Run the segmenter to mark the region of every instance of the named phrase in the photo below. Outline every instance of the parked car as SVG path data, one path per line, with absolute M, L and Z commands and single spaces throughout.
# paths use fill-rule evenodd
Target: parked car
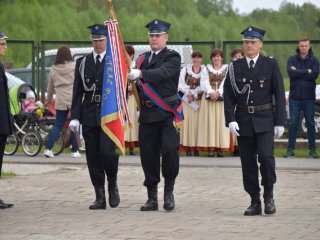
M 320 85 L 317 85 L 316 88 L 316 101 L 315 114 L 315 118 L 314 116 L 315 122 L 316 138 L 319 139 L 320 139 Z M 307 128 L 305 119 L 303 115 L 304 114 L 301 114 L 299 128 L 298 127 L 297 137 L 303 138 L 307 138 Z M 288 103 L 289 91 L 286 91 L 286 100 L 287 105 L 286 106 L 286 113 L 287 119 L 285 127 L 288 129 L 289 129 L 290 120 L 289 105 Z
M 32 69 L 30 68 L 16 68 L 8 70 L 8 72 L 16 77 L 20 78 L 22 80 L 31 85 L 33 85 L 32 76 Z M 50 69 L 49 67 L 45 69 L 46 76 L 44 84 L 45 88 L 47 87 L 49 77 Z M 35 79 L 37 79 L 37 72 L 35 72 Z M 36 87 L 35 85 L 34 87 Z M 42 79 L 41 80 L 42 82 Z
M 18 77 L 17 77 L 6 71 L 5 73 L 8 80 L 8 88 L 10 89 L 15 86 L 20 85 L 26 82 L 24 81 Z
M 92 52 L 93 51 L 93 47 L 83 47 L 79 48 L 70 48 L 71 54 L 73 58 L 74 62 L 75 61 L 79 58 Z M 45 66 L 46 68 L 50 68 L 54 63 L 55 62 L 58 49 L 51 49 L 45 51 Z M 27 67 L 27 68 L 31 68 L 32 67 L 32 63 L 29 63 Z
M 180 53 L 181 57 L 181 66 L 183 67 L 186 63 L 191 63 L 192 45 L 167 45 L 168 48 L 176 51 Z M 71 53 L 73 57 L 73 60 L 76 61 L 77 59 L 90 53 L 93 51 L 93 47 L 84 47 L 80 48 L 70 48 Z M 56 58 L 57 50 L 59 49 L 51 49 L 45 51 L 45 66 L 46 68 L 50 68 L 53 64 Z M 150 49 L 149 45 L 133 45 L 133 46 L 135 50 L 135 55 L 134 62 L 138 57 L 139 55 L 146 51 L 149 51 Z M 30 69 L 32 67 L 32 63 L 28 63 L 30 64 L 26 67 Z

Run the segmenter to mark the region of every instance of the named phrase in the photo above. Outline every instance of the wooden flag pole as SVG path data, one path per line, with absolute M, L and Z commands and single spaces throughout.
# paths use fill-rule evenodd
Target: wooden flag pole
M 126 63 L 127 63 L 129 73 L 131 70 L 131 60 L 128 55 L 125 49 L 122 36 L 120 29 L 119 24 L 117 24 L 117 30 L 120 40 L 122 49 L 125 54 Z M 106 0 L 108 4 L 109 12 L 110 15 L 112 19 L 117 19 L 115 11 L 113 5 L 112 0 Z
M 128 55 L 125 49 L 121 32 L 119 26 L 119 24 L 117 24 L 117 30 L 120 40 L 122 49 L 125 54 L 125 58 L 128 68 L 128 72 L 131 72 L 131 60 Z M 137 104 L 137 107 L 140 111 L 141 107 L 141 100 L 138 91 L 137 87 L 136 82 L 131 82 L 132 86 L 133 93 Z M 115 11 L 113 5 L 112 0 L 106 0 L 108 5 L 109 11 L 109 13 L 112 19 L 117 19 Z

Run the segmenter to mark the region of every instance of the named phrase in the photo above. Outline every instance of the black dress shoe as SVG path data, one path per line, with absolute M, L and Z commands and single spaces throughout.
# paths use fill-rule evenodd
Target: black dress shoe
M 260 201 L 258 202 L 252 202 L 251 204 L 244 213 L 245 216 L 250 216 L 261 215 L 262 213 L 261 203 Z
M 164 196 L 164 203 L 163 208 L 168 211 L 172 211 L 175 207 L 174 196 L 172 193 L 165 193 Z
M 158 201 L 153 199 L 148 199 L 146 203 L 140 208 L 140 211 L 157 211 L 158 209 Z
M 217 157 L 224 157 L 224 154 L 222 152 L 218 151 L 217 153 Z
M 120 202 L 120 198 L 117 184 L 114 185 L 116 186 L 110 186 L 108 190 L 109 192 L 109 204 L 111 208 L 114 208 L 118 206 Z
M 208 157 L 214 157 L 214 153 L 210 151 L 208 153 Z
M 199 151 L 195 151 L 193 155 L 195 156 L 199 156 Z
M 128 153 L 133 156 L 136 155 L 134 151 L 133 150 Z
M 4 203 L 3 200 L 0 199 L 0 205 L 6 205 L 6 208 L 10 208 L 14 206 L 14 204 L 8 203 Z M 0 206 L 0 208 L 1 208 L 1 207 Z
M 7 204 L 0 203 L 0 209 L 4 209 L 8 208 Z
M 276 212 L 276 208 L 274 203 L 274 199 L 272 198 L 268 198 L 270 199 L 265 199 L 265 214 L 274 214 Z
M 95 210 L 106 209 L 106 201 L 102 201 L 96 200 L 96 201 L 92 203 L 89 207 L 90 210 Z

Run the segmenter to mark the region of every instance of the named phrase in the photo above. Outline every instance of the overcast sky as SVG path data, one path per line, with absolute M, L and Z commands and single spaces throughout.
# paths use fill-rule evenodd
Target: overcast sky
M 238 9 L 240 14 L 246 14 L 252 12 L 254 9 L 258 8 L 262 9 L 263 8 L 267 9 L 278 10 L 283 0 L 233 0 L 233 9 Z M 317 6 L 317 8 L 320 8 L 320 0 L 287 0 L 287 2 L 297 4 L 301 6 L 303 3 L 308 2 L 313 4 Z

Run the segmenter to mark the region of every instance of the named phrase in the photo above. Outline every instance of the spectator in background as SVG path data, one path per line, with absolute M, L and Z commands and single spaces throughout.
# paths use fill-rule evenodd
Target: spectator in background
M 41 117 L 43 112 L 42 111 L 43 104 L 39 101 L 35 101 L 35 94 L 32 90 L 28 90 L 26 93 L 26 99 L 22 101 L 22 110 L 25 112 L 31 113 L 32 112 L 36 109 L 37 109 L 41 110 L 36 112 L 39 117 Z
M 230 137 L 231 135 L 229 131 L 225 126 L 223 95 L 223 88 L 224 82 L 228 69 L 228 64 L 223 64 L 223 60 L 224 54 L 222 49 L 214 48 L 210 54 L 211 64 L 207 64 L 207 67 L 209 78 L 201 79 L 201 87 L 204 92 L 201 102 L 201 106 L 199 114 L 199 119 L 201 119 L 201 123 L 198 130 L 198 146 L 199 150 L 208 151 L 208 157 L 213 157 L 216 151 L 217 157 L 224 157 L 223 152 L 232 151 L 230 141 Z
M 238 60 L 239 59 L 243 58 L 244 54 L 244 53 L 243 49 L 237 48 L 235 49 L 233 49 L 230 56 L 231 56 L 231 60 L 234 61 Z
M 138 121 L 138 116 L 137 105 L 135 97 L 133 93 L 133 89 L 132 87 L 134 83 L 130 81 L 128 81 L 127 92 L 127 99 L 129 112 L 131 121 L 132 127 L 127 127 L 125 131 L 125 146 L 129 148 L 129 154 L 131 155 L 135 155 L 134 148 L 138 147 L 139 143 L 138 138 L 138 130 L 139 126 Z M 135 63 L 133 60 L 135 52 L 134 48 L 130 45 L 126 45 L 125 48 L 128 54 L 132 61 L 131 64 L 131 69 L 135 69 Z
M 0 62 L 0 110 L 1 108 L 0 115 L 0 127 L 1 125 L 0 132 L 0 176 L 1 178 L 1 173 L 3 158 L 7 137 L 9 135 L 13 133 L 13 129 L 10 112 L 9 97 L 8 84 L 8 80 L 5 74 L 5 71 L 3 66 Z M 7 47 L 7 44 L 6 39 L 8 38 L 4 33 L 0 31 L 0 56 L 1 56 L 5 55 Z M 0 198 L 0 209 L 4 209 L 9 208 L 13 206 L 13 204 L 3 202 Z
M 199 51 L 194 51 L 191 56 L 192 60 L 192 64 L 188 64 L 181 70 L 180 74 L 179 83 L 178 87 L 180 92 L 185 96 L 182 98 L 183 102 L 184 124 L 183 128 L 180 133 L 180 142 L 182 146 L 182 150 L 185 151 L 187 156 L 191 156 L 192 154 L 195 156 L 199 156 L 199 153 L 197 149 L 197 144 L 199 115 L 200 99 L 201 101 L 202 91 L 200 85 L 200 81 L 205 79 L 208 80 L 208 73 L 205 65 L 202 65 L 203 57 L 202 53 Z
M 58 50 L 55 62 L 50 72 L 49 77 L 47 93 L 48 91 L 47 100 L 49 105 L 53 99 L 54 90 L 56 95 L 55 100 L 56 115 L 56 119 L 55 124 L 48 137 L 48 141 L 45 148 L 44 155 L 51 158 L 55 156 L 51 150 L 61 131 L 65 124 L 68 115 L 70 110 L 71 110 L 72 94 L 74 79 L 75 66 L 69 47 L 65 46 L 61 46 Z M 70 137 L 72 148 L 71 157 L 77 158 L 82 156 L 78 151 L 78 148 L 74 133 L 71 132 Z
M 317 158 L 315 139 L 316 138 L 315 131 L 315 123 L 314 119 L 315 109 L 315 96 L 316 80 L 319 74 L 319 60 L 315 57 L 311 48 L 310 40 L 307 37 L 299 40 L 295 55 L 290 57 L 287 64 L 287 71 L 290 78 L 289 106 L 290 118 L 289 135 L 287 152 L 284 157 L 294 157 L 294 152 L 298 127 L 299 125 L 301 112 L 303 112 L 306 122 L 309 147 L 309 156 L 312 158 Z
M 13 63 L 8 61 L 2 63 L 5 71 L 7 71 L 13 68 Z

